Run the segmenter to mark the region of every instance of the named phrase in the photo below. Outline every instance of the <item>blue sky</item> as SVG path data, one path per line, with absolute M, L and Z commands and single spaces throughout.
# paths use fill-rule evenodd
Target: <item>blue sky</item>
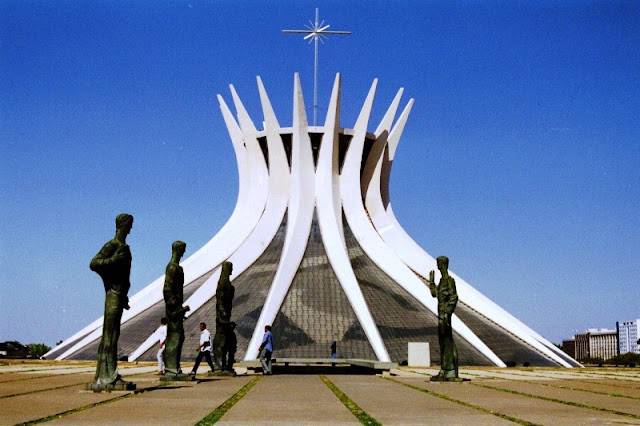
M 113 217 L 123 211 L 136 216 L 130 243 L 133 253 L 132 294 L 161 274 L 169 258 L 170 243 L 177 238 L 188 242 L 187 255 L 205 243 L 222 225 L 234 207 L 238 180 L 232 148 L 215 100 L 216 92 L 229 99 L 227 84 L 233 82 L 257 124 L 262 122 L 254 76 L 262 75 L 282 124 L 291 124 L 292 73 L 300 71 L 307 100 L 311 104 L 312 48 L 297 37 L 281 35 L 281 28 L 298 28 L 312 18 L 316 5 L 333 29 L 353 30 L 353 35 L 321 45 L 319 95 L 320 111 L 327 103 L 334 72 L 343 73 L 342 125 L 351 127 L 373 77 L 380 80 L 372 122 L 377 123 L 399 86 L 417 100 L 393 165 L 391 192 L 394 209 L 405 229 L 432 255 L 448 254 L 453 270 L 533 328 L 556 342 L 584 327 L 614 327 L 615 321 L 639 318 L 640 234 L 640 7 L 637 2 L 467 1 L 458 2 L 150 1 L 4 1 L 0 3 L 0 263 L 0 340 L 55 343 L 101 315 L 104 295 L 100 281 L 88 268 L 89 259 L 113 233 Z

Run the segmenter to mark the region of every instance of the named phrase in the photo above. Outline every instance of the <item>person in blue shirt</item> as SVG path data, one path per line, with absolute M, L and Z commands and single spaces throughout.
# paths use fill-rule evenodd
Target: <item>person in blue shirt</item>
M 262 342 L 259 349 L 260 355 L 260 360 L 263 370 L 263 375 L 272 375 L 272 369 L 271 360 L 273 349 L 273 336 L 271 332 L 271 328 L 270 324 L 265 326 L 265 331 Z

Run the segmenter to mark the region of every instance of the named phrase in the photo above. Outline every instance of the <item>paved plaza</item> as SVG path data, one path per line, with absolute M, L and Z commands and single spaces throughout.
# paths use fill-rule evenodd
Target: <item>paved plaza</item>
M 427 378 L 437 370 L 402 367 L 382 375 L 366 374 L 337 374 L 331 369 L 306 374 L 244 375 L 233 377 L 207 377 L 205 369 L 200 369 L 197 382 L 162 383 L 150 363 L 120 364 L 122 375 L 137 384 L 137 391 L 95 394 L 84 390 L 84 385 L 92 379 L 93 362 L 31 362 L 0 365 L 0 425 L 31 424 L 42 423 L 84 425 L 99 424 L 186 425 L 219 423 L 229 425 L 264 424 L 392 424 L 399 425 L 422 424 L 539 424 L 543 425 L 582 424 L 640 424 L 640 369 L 610 368 L 563 369 L 557 368 L 462 368 L 461 376 L 472 380 L 462 383 L 429 383 Z

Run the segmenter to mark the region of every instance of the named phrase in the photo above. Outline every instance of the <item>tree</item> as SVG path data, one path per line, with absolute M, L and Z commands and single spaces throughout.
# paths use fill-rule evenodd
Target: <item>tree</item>
M 27 345 L 28 350 L 30 355 L 35 358 L 39 358 L 49 351 L 51 348 L 45 344 L 43 343 L 32 343 Z
M 614 357 L 608 360 L 607 359 L 607 364 L 623 365 L 625 366 L 634 367 L 640 363 L 640 354 L 630 353 L 621 354 Z

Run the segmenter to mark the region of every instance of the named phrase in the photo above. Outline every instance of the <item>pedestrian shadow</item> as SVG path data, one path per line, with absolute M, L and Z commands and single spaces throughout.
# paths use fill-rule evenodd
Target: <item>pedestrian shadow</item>
M 189 385 L 179 384 L 173 384 L 171 385 L 158 385 L 160 386 L 144 389 L 147 391 L 156 391 L 171 390 L 185 388 L 191 387 Z
M 209 377 L 200 379 L 196 378 L 194 382 L 197 384 L 201 383 L 214 382 L 223 380 L 226 378 L 218 377 L 219 378 L 213 377 Z

